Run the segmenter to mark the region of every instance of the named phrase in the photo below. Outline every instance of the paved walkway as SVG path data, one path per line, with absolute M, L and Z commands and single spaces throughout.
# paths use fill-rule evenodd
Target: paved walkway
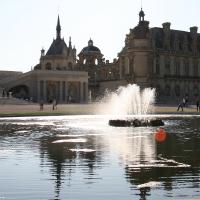
M 105 109 L 104 105 L 98 104 L 58 104 L 57 109 L 53 110 L 53 108 L 52 104 L 45 104 L 44 107 L 43 111 L 40 111 L 40 109 L 39 104 L 12 105 L 8 104 L 0 104 L 0 116 L 5 116 L 8 114 L 15 116 L 17 116 L 21 114 L 26 115 L 62 115 L 67 114 L 65 115 L 82 114 L 86 114 L 84 115 L 91 114 L 105 114 L 107 110 Z M 177 111 L 177 106 L 159 105 L 155 106 L 155 113 L 161 114 L 165 113 L 182 114 L 200 114 L 200 112 L 197 112 L 195 106 L 190 106 L 186 108 L 184 108 L 184 111 Z

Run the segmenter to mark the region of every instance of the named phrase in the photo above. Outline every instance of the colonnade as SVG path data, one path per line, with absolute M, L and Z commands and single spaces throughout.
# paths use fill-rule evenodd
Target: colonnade
M 54 88 L 51 88 L 51 90 L 55 90 L 53 92 L 53 96 L 50 98 L 56 98 L 57 101 L 61 103 L 69 103 L 73 100 L 74 103 L 87 103 L 88 101 L 88 82 L 76 81 L 58 81 L 42 80 L 38 80 L 37 83 L 37 100 L 38 102 L 42 100 L 45 102 L 47 102 L 49 101 L 49 97 L 47 92 L 49 85 L 47 84 L 52 84 Z M 72 87 L 73 89 L 74 88 L 76 92 L 72 91 Z

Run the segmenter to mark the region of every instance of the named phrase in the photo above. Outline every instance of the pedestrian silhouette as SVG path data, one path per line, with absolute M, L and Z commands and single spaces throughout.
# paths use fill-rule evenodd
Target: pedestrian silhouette
M 183 111 L 184 104 L 182 103 L 184 102 L 180 102 L 178 106 L 177 110 L 178 112 L 181 107 L 182 111 Z
M 196 102 L 196 106 L 197 112 L 200 111 L 200 104 L 198 99 Z

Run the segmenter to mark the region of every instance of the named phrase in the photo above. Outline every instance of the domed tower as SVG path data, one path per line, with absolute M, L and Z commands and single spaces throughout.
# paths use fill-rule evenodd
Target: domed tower
M 137 26 L 132 29 L 130 29 L 130 33 L 126 35 L 125 44 L 124 48 L 122 50 L 118 55 L 119 57 L 119 61 L 120 79 L 135 83 L 141 86 L 142 87 L 149 87 L 150 85 L 150 79 L 152 70 L 150 66 L 151 66 L 152 60 L 152 50 L 150 36 L 149 21 L 144 20 L 145 14 L 143 10 L 141 9 L 139 13 L 139 22 Z
M 88 42 L 88 46 L 84 47 L 80 53 L 78 54 L 79 60 L 79 64 L 82 65 L 92 66 L 102 64 L 103 62 L 103 55 L 98 47 L 97 47 L 93 45 L 93 41 L 90 39 Z

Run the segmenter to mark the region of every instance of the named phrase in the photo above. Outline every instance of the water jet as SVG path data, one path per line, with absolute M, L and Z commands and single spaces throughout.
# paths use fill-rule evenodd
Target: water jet
M 146 88 L 142 90 L 141 90 L 139 86 L 135 84 L 128 84 L 126 87 L 124 86 L 119 87 L 115 92 L 107 92 L 103 100 L 107 103 L 107 107 L 105 107 L 109 110 L 110 114 L 114 115 L 114 119 L 109 120 L 109 126 L 127 127 L 131 126 L 135 127 L 148 126 L 163 126 L 164 122 L 160 119 L 148 117 L 150 116 L 146 114 L 149 114 L 153 112 L 155 99 L 155 89 L 150 88 Z M 121 116 L 126 116 L 123 118 L 118 118 L 119 114 Z M 131 118 L 129 117 L 132 116 Z

